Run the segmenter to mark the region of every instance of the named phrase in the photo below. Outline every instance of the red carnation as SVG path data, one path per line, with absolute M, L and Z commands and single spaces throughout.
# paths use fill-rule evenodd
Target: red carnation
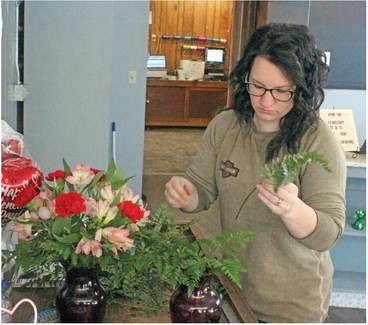
M 56 170 L 55 172 L 51 173 L 50 172 L 46 178 L 46 180 L 50 181 L 54 181 L 55 179 L 58 180 L 56 179 L 61 179 L 65 180 L 65 172 L 61 170 Z
M 68 192 L 70 193 L 65 193 L 61 194 L 56 197 L 55 208 L 56 213 L 61 217 L 65 217 L 70 214 L 77 214 L 86 210 L 86 207 L 84 203 L 84 199 L 82 195 L 78 193 L 72 192 Z
M 138 223 L 136 222 L 143 218 L 144 214 L 144 212 L 140 207 L 140 206 L 136 204 L 131 201 L 125 201 L 118 204 L 117 205 L 117 206 L 122 208 L 121 211 L 121 216 L 125 216 L 129 218 L 134 223 Z
M 32 186 L 28 186 L 18 193 L 15 199 L 14 200 L 14 205 L 17 207 L 23 207 L 27 205 L 39 192 L 33 187 Z

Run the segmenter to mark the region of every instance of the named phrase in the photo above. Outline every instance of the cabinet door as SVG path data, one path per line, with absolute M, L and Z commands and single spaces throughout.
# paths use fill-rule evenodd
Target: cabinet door
M 226 105 L 227 93 L 227 89 L 221 88 L 206 89 L 204 88 L 194 88 L 190 90 L 189 100 L 188 115 L 188 119 L 212 119 L 218 109 L 224 108 Z
M 185 89 L 181 87 L 164 87 L 148 86 L 147 89 L 146 119 L 146 124 L 149 124 L 151 122 L 164 122 L 168 123 L 178 121 L 182 121 L 184 118 Z

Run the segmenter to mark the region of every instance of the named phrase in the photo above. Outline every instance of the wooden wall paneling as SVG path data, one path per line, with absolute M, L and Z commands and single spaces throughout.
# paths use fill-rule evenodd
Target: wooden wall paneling
M 217 37 L 219 38 L 221 24 L 220 26 L 220 17 L 221 5 L 220 1 L 215 1 L 215 6 L 214 23 L 213 33 L 212 37 Z
M 220 11 L 220 25 L 222 26 L 219 31 L 219 38 L 226 39 L 228 43 L 224 44 L 220 44 L 219 47 L 224 46 L 226 49 L 226 58 L 225 65 L 226 75 L 228 72 L 231 52 L 231 48 L 230 46 L 232 42 L 231 32 L 232 30 L 233 3 L 233 1 L 229 1 L 223 2 L 219 1 L 221 10 Z
M 161 29 L 161 7 L 163 3 L 162 1 L 151 1 L 150 4 L 150 9 L 152 13 L 152 18 L 151 33 L 149 36 L 150 43 L 149 50 L 151 55 L 159 54 L 160 48 L 159 48 L 161 43 L 160 40 L 159 34 Z M 154 35 L 155 37 L 152 36 Z
M 193 31 L 193 35 L 191 36 L 206 36 L 206 20 L 207 12 L 206 14 L 207 5 L 207 1 L 193 1 L 194 5 L 194 12 Z M 203 51 L 201 50 L 192 50 L 192 59 L 195 60 L 203 60 L 204 58 Z M 194 44 L 195 45 L 203 46 L 205 42 L 201 41 L 195 41 Z
M 184 17 L 185 7 L 185 1 L 178 1 L 178 18 L 177 25 L 178 35 L 184 36 L 184 27 L 185 23 L 183 19 L 180 19 L 180 17 Z M 181 40 L 176 42 L 177 43 L 175 47 L 175 59 L 173 67 L 172 71 L 173 70 L 180 68 L 179 67 L 180 60 L 182 59 L 182 51 L 183 53 L 182 45 L 185 43 Z
M 170 19 L 170 13 L 168 9 L 169 1 L 162 1 L 160 20 L 160 31 L 159 36 L 160 34 L 160 40 L 161 44 L 160 49 L 161 49 L 159 54 L 165 54 L 168 65 L 170 65 L 172 61 L 170 55 L 168 52 L 171 46 L 166 41 L 162 40 L 162 35 L 167 34 L 168 34 L 168 23 Z M 165 17 L 165 19 L 162 18 Z M 173 33 L 175 32 L 174 30 Z
M 212 36 L 216 35 L 215 28 L 215 24 L 217 20 L 216 17 L 216 10 L 217 10 L 216 6 L 217 2 L 213 1 L 209 1 L 207 2 L 206 15 L 206 37 L 214 37 Z
M 169 73 L 178 68 L 181 59 L 204 60 L 204 50 L 183 50 L 182 44 L 201 46 L 210 46 L 225 47 L 227 52 L 226 70 L 229 66 L 228 56 L 231 48 L 231 25 L 233 10 L 233 0 L 229 1 L 220 0 L 214 1 L 190 1 L 173 0 L 169 1 L 151 1 L 150 7 L 152 14 L 153 23 L 150 27 L 149 49 L 151 54 L 165 54 L 167 57 Z M 172 36 L 176 35 L 185 36 L 203 36 L 211 38 L 222 38 L 227 40 L 226 44 L 217 43 L 208 41 L 182 40 L 173 40 L 175 39 L 163 40 L 159 37 L 166 34 Z M 156 34 L 156 38 L 151 36 Z
M 256 21 L 257 27 L 267 24 L 268 16 L 268 6 L 269 2 L 268 0 L 265 0 L 261 1 L 257 1 L 257 14 Z
M 231 50 L 231 55 L 230 70 L 232 69 L 240 58 L 243 53 L 244 47 L 249 37 L 256 27 L 257 5 L 254 1 L 236 1 L 234 5 L 234 12 L 232 26 L 232 38 L 230 46 Z
M 185 3 L 184 10 L 183 21 L 183 25 L 182 36 L 193 36 L 194 14 L 194 10 L 193 1 L 182 1 Z M 181 57 L 178 58 L 178 62 L 180 62 L 180 59 L 184 59 L 191 60 L 192 58 L 192 50 L 185 50 L 181 48 Z M 192 45 L 194 43 L 191 41 L 183 41 L 182 44 Z
M 153 6 L 154 8 L 156 2 L 152 1 L 150 3 L 150 10 L 152 17 L 152 22 L 149 26 L 148 45 L 148 52 L 151 54 L 155 54 L 154 52 L 154 48 L 157 43 L 157 37 L 154 37 L 154 35 L 157 35 L 157 28 L 155 27 L 156 21 L 156 16 L 158 13 L 158 11 L 153 9 Z
M 178 31 L 178 22 L 177 24 L 179 18 L 178 13 L 178 1 L 166 1 L 166 23 L 165 30 L 162 30 L 163 34 L 170 35 L 180 35 L 180 31 Z M 166 40 L 162 40 L 162 42 L 165 47 L 164 53 L 166 54 L 167 62 L 167 66 L 174 67 L 169 70 L 174 70 L 176 67 L 176 48 L 175 44 L 177 45 L 178 41 L 174 41 L 174 43 L 169 42 Z
M 258 13 L 258 5 L 259 1 L 235 1 L 234 4 L 233 14 L 232 29 L 232 37 L 231 42 L 229 46 L 231 53 L 229 65 L 229 74 L 238 61 L 243 53 L 244 47 L 248 39 L 251 34 L 255 29 L 257 25 L 256 21 Z M 229 89 L 227 101 L 227 106 L 231 106 L 232 102 L 232 97 L 233 89 L 229 85 Z

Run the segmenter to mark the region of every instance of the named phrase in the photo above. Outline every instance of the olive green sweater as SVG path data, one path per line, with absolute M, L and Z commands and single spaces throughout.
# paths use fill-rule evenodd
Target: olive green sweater
M 322 322 L 327 315 L 331 295 L 333 268 L 328 249 L 332 247 L 343 231 L 345 219 L 345 204 L 346 170 L 345 155 L 339 142 L 325 123 L 321 119 L 317 128 L 312 128 L 303 136 L 300 152 L 311 151 L 321 154 L 328 160 L 332 173 L 326 172 L 319 164 L 311 163 L 300 168 L 297 173 L 298 177 L 295 183 L 299 189 L 299 196 L 304 202 L 315 210 L 318 217 L 318 223 L 314 232 L 304 239 L 296 239 L 287 230 L 280 217 L 272 213 L 258 198 L 256 191 L 252 194 L 244 206 L 236 221 L 235 217 L 244 199 L 261 180 L 260 175 L 264 172 L 265 148 L 269 142 L 278 132 L 265 133 L 257 131 L 254 125 L 247 128 L 240 123 L 233 110 L 228 110 L 217 115 L 206 129 L 197 153 L 186 174 L 196 187 L 199 194 L 199 203 L 196 212 L 206 209 L 218 198 L 220 207 L 221 223 L 223 229 L 234 228 L 255 232 L 240 257 L 248 272 L 242 274 L 242 292 L 255 315 L 258 319 L 268 322 Z

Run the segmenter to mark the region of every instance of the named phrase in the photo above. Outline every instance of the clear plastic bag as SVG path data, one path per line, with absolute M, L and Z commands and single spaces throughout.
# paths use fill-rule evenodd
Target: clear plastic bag
M 3 228 L 8 222 L 10 217 L 18 217 L 24 213 L 26 204 L 32 200 L 38 193 L 37 189 L 43 179 L 43 175 L 39 168 L 37 163 L 33 160 L 26 146 L 23 135 L 15 131 L 4 121 L 2 121 L 1 158 L 2 166 L 1 185 L 2 189 L 1 224 Z

